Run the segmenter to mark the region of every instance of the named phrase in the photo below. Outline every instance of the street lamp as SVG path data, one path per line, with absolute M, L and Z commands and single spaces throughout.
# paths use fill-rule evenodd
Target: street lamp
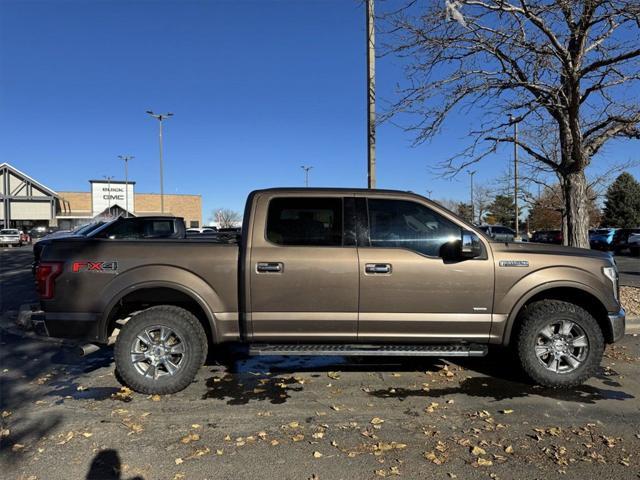
M 163 176 L 163 121 L 172 116 L 173 116 L 173 113 L 157 114 L 150 110 L 145 112 L 159 121 L 159 149 L 160 171 L 160 187 L 161 209 L 161 213 L 164 213 L 164 199 Z
M 305 187 L 308 187 L 309 185 L 308 179 L 309 175 L 309 171 L 314 167 L 312 166 L 306 166 L 304 165 L 300 167 L 304 170 L 305 174 Z
M 514 196 L 515 218 L 515 235 L 514 240 L 520 240 L 519 229 L 519 220 L 518 197 L 518 123 L 516 118 L 511 114 L 509 114 L 509 122 L 513 124 L 514 130 Z
M 128 161 L 136 157 L 129 155 L 120 155 L 117 157 L 124 161 L 125 165 L 125 215 L 127 219 L 129 215 L 128 194 Z

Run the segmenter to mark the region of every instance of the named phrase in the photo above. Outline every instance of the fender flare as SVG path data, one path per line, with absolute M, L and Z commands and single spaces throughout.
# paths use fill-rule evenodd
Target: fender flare
M 109 326 L 109 316 L 118 303 L 126 296 L 136 291 L 152 288 L 169 288 L 180 292 L 188 296 L 197 303 L 206 315 L 213 343 L 218 343 L 218 334 L 216 326 L 216 318 L 214 313 L 209 306 L 199 294 L 193 290 L 181 284 L 169 281 L 146 281 L 131 285 L 119 291 L 106 306 L 102 313 L 99 329 L 100 337 L 106 340 L 108 334 L 107 330 Z
M 512 331 L 518 315 L 526 303 L 535 296 L 546 291 L 558 288 L 567 288 L 581 291 L 595 298 L 603 307 L 606 311 L 606 304 L 600 293 L 588 285 L 579 282 L 571 281 L 553 281 L 535 287 L 529 290 L 521 296 L 509 313 L 503 334 L 502 344 L 506 346 L 510 343 Z

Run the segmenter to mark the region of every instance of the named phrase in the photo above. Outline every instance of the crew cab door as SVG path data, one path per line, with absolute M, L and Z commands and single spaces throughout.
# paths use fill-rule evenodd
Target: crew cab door
M 494 270 L 489 247 L 481 240 L 483 256 L 472 259 L 464 259 L 456 252 L 463 228 L 428 204 L 411 199 L 401 199 L 373 196 L 358 198 L 358 226 L 363 225 L 358 234 L 360 290 L 358 336 L 359 342 L 383 342 L 388 341 L 407 342 L 488 341 L 491 325 L 494 283 Z
M 250 307 L 247 317 L 249 327 L 247 335 L 254 340 L 301 341 L 356 341 L 357 327 L 359 283 L 357 252 L 354 235 L 344 235 L 344 201 L 342 195 L 302 195 L 294 194 L 262 195 L 255 200 L 249 262 L 245 263 L 250 280 L 247 303 Z M 354 218 L 351 212 L 347 221 L 353 222 Z

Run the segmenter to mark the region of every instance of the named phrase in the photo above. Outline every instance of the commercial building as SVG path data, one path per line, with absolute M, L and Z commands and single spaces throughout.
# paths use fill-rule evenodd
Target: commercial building
M 187 227 L 199 227 L 202 223 L 202 201 L 200 195 L 178 194 L 164 194 L 164 212 L 161 211 L 161 195 L 153 193 L 136 193 L 134 181 L 127 182 L 115 180 L 89 180 L 89 191 L 55 191 L 8 164 L 3 162 L 0 166 L 0 223 L 4 226 L 27 230 L 38 226 L 53 227 L 68 229 L 100 219 L 109 219 L 121 215 L 138 216 L 161 215 L 171 215 L 184 218 Z

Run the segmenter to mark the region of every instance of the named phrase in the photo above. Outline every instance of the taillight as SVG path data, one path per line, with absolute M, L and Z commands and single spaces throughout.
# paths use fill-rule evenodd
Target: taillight
M 62 262 L 41 262 L 36 269 L 36 278 L 37 290 L 41 299 L 51 299 L 54 295 L 54 285 L 55 279 L 59 276 L 62 271 Z

